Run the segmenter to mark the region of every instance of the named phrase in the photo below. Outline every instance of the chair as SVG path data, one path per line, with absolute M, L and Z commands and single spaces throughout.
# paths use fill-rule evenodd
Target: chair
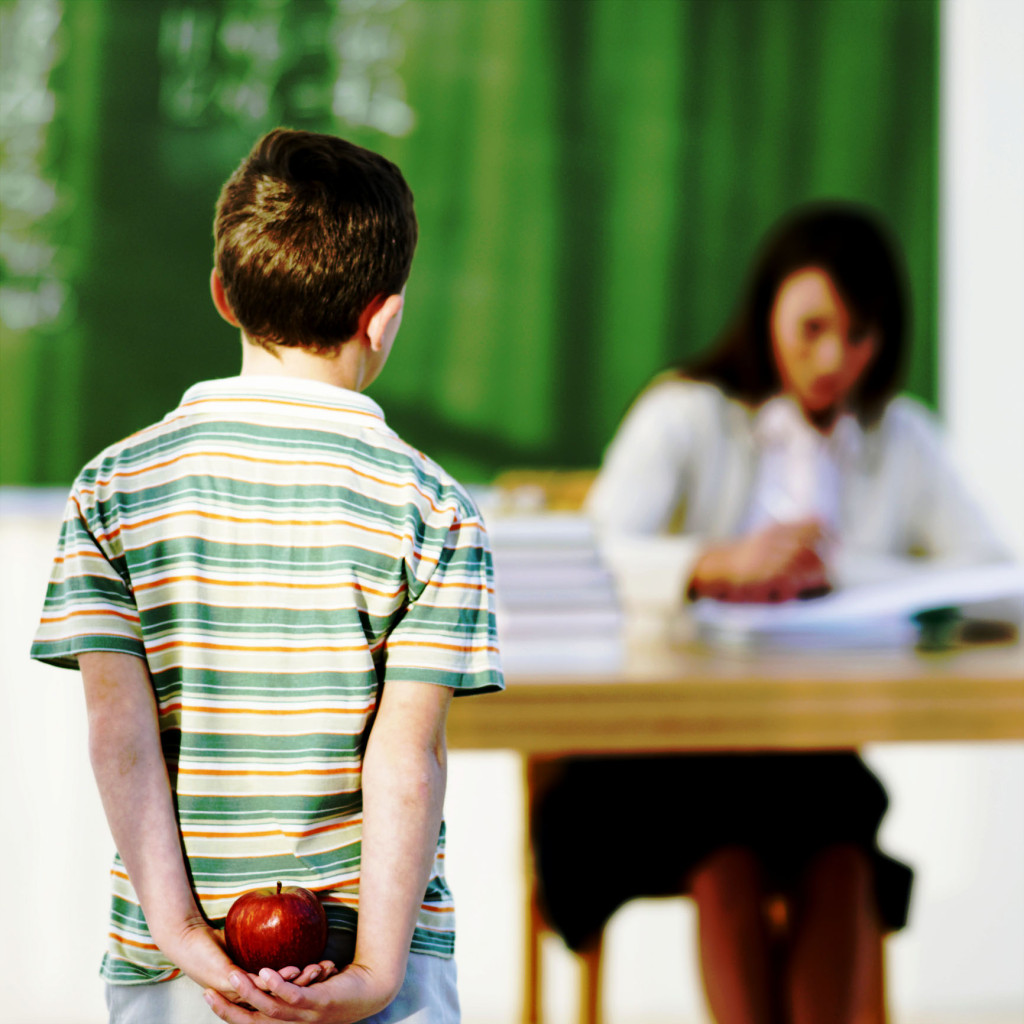
M 537 904 L 535 892 L 531 891 L 527 907 L 527 942 L 524 984 L 524 1024 L 543 1024 L 542 988 L 542 947 L 545 936 L 553 933 L 544 921 Z M 578 1024 L 602 1024 L 601 976 L 603 935 L 595 947 L 588 951 L 574 954 L 579 966 Z
M 559 768 L 559 758 L 530 756 L 524 759 L 525 829 L 526 846 L 524 860 L 526 875 L 525 931 L 526 941 L 523 990 L 524 996 L 523 1024 L 543 1024 L 543 970 L 543 941 L 546 936 L 555 934 L 544 919 L 538 900 L 530 824 L 535 802 L 554 778 Z M 601 992 L 602 934 L 594 948 L 574 955 L 578 963 L 580 980 L 578 1002 L 580 1024 L 602 1024 Z
M 534 867 L 531 828 L 534 803 L 555 778 L 560 766 L 560 758 L 548 756 L 529 756 L 524 759 L 525 835 L 526 846 L 524 859 L 526 879 L 523 1024 L 543 1024 L 543 943 L 546 936 L 555 934 L 545 920 L 540 908 Z M 603 1024 L 602 975 L 604 938 L 602 934 L 592 948 L 573 953 L 579 970 L 577 1024 Z M 888 1020 L 884 980 L 884 937 L 871 961 L 871 972 L 861 1010 L 854 1024 L 885 1024 Z M 787 926 L 787 905 L 780 896 L 769 899 L 764 909 L 769 928 L 780 935 Z

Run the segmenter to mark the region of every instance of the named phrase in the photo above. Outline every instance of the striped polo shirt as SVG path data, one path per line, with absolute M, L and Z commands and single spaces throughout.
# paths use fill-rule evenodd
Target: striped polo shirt
M 209 921 L 219 927 L 238 894 L 282 880 L 318 891 L 332 927 L 355 929 L 360 861 L 362 755 L 382 681 L 418 681 L 450 686 L 459 694 L 497 690 L 504 686 L 497 653 L 491 556 L 481 515 L 460 485 L 388 428 L 379 407 L 366 396 L 318 382 L 273 376 L 242 376 L 196 384 L 164 420 L 110 447 L 85 467 L 72 488 L 32 657 L 58 665 L 77 668 L 76 655 L 91 651 L 121 651 L 146 659 L 156 694 L 162 740 L 196 894 Z M 153 943 L 123 864 L 115 857 L 109 943 L 101 972 L 111 983 L 132 984 L 168 979 L 179 973 Z M 450 957 L 454 944 L 452 899 L 443 877 L 444 827 L 413 938 L 412 951 Z

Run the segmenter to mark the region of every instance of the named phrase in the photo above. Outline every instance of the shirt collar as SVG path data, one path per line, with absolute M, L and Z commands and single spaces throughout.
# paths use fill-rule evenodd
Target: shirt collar
M 863 440 L 863 431 L 856 417 L 849 413 L 842 413 L 829 435 L 821 434 L 805 418 L 796 402 L 789 395 L 778 395 L 764 403 L 754 416 L 753 433 L 759 447 L 821 447 L 835 456 L 846 459 L 855 457 L 860 450 Z
M 246 375 L 200 382 L 187 389 L 179 406 L 168 418 L 186 415 L 228 416 L 246 418 L 250 415 L 258 417 L 325 419 L 336 421 L 339 417 L 356 422 L 363 426 L 391 431 L 386 425 L 382 410 L 376 402 L 363 394 L 323 382 L 302 378 L 268 375 Z

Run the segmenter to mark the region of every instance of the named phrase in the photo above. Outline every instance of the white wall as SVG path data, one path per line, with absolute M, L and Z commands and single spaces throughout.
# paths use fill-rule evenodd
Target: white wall
M 97 1024 L 106 1020 L 96 954 L 105 947 L 108 872 L 113 848 L 89 768 L 83 693 L 77 673 L 52 669 L 26 660 L 40 607 L 64 503 L 51 500 L 15 516 L 11 494 L 0 492 L 0 680 L 0 788 L 4 817 L 3 841 L 0 845 L 0 876 L 8 893 L 0 929 L 0 962 L 17 966 L 24 985 L 2 1001 L 0 1019 L 15 1024 Z
M 955 457 L 979 496 L 984 500 L 1020 557 L 1024 558 L 1024 305 L 1021 295 L 1024 284 L 1024 5 L 1017 0 L 947 0 L 943 7 L 941 196 L 942 200 L 941 403 Z

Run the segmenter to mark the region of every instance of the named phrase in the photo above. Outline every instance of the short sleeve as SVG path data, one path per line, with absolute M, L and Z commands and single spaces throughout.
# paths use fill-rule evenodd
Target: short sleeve
M 145 657 L 139 613 L 128 581 L 115 566 L 109 535 L 95 522 L 89 523 L 89 511 L 84 511 L 78 495 L 73 491 L 67 506 L 40 621 L 31 649 L 31 656 L 35 659 L 63 667 L 77 668 L 77 655 L 93 651 L 113 651 Z
M 498 651 L 493 566 L 487 534 L 479 518 L 456 519 L 432 556 L 419 558 L 410 588 L 410 599 L 403 615 L 388 637 L 385 647 L 385 679 L 426 682 L 453 687 L 456 695 L 501 690 L 504 686 Z

